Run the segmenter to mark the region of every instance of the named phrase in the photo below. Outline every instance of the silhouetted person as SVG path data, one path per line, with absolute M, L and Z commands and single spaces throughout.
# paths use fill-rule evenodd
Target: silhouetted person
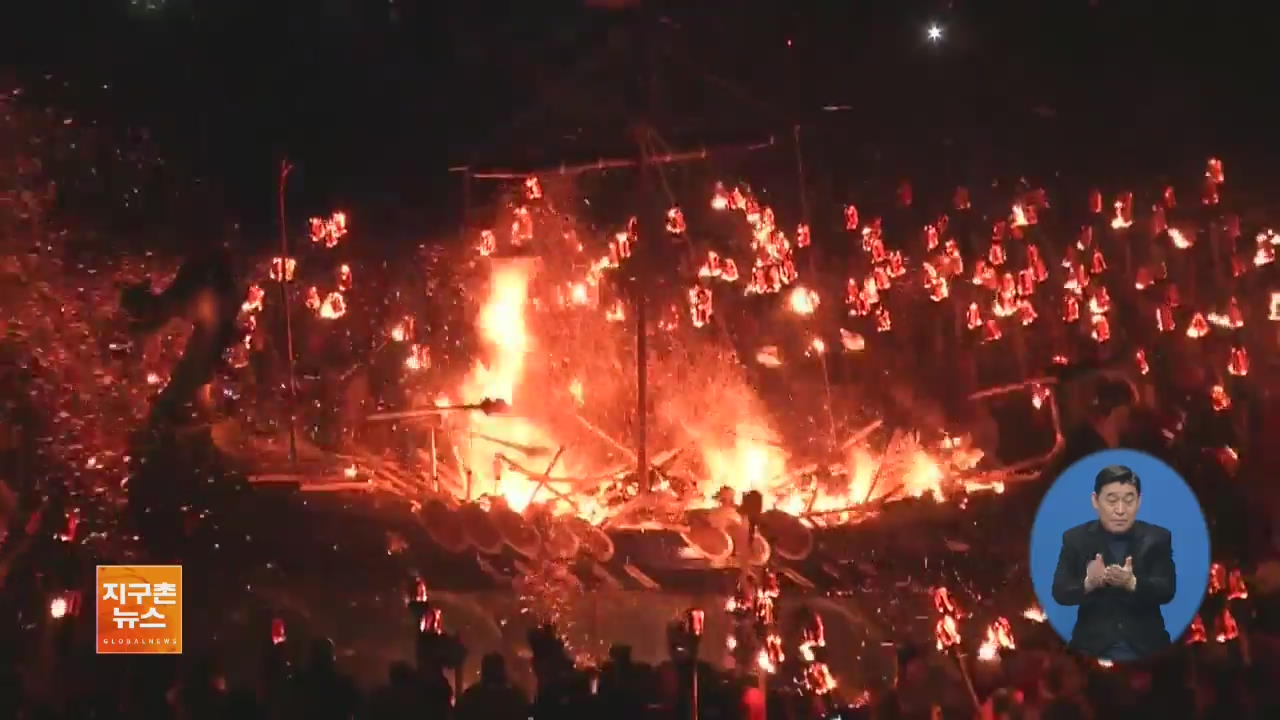
M 440 717 L 429 712 L 426 694 L 411 665 L 403 661 L 392 663 L 389 669 L 389 684 L 377 691 L 371 699 L 369 717 L 378 720 L 406 720 L 430 717 Z
M 1097 382 L 1090 400 L 1085 421 L 1068 431 L 1063 451 L 1053 464 L 1055 471 L 1048 476 L 1053 479 L 1073 463 L 1091 454 L 1120 446 L 1122 438 L 1128 430 L 1130 411 L 1136 400 L 1132 387 L 1126 382 L 1109 378 L 1102 378 Z
M 529 631 L 528 636 L 532 657 L 533 670 L 537 683 L 537 693 L 533 703 L 531 716 L 537 720 L 555 720 L 590 716 L 589 702 L 591 698 L 588 687 L 583 684 L 584 679 L 577 671 L 552 627 L 546 626 Z
M 360 696 L 352 681 L 337 670 L 333 642 L 322 637 L 313 642 L 307 667 L 299 674 L 295 687 L 294 715 L 315 720 L 346 720 L 357 716 L 360 708 Z
M 184 678 L 176 693 L 176 717 L 180 720 L 215 720 L 225 717 L 228 707 L 225 679 L 211 657 L 203 657 L 197 659 Z
M 417 638 L 417 676 L 415 680 L 422 694 L 424 706 L 431 717 L 446 717 L 452 712 L 454 692 L 446 674 L 446 670 L 461 661 L 462 647 L 449 635 L 433 633 L 418 633 Z
M 482 658 L 480 681 L 466 690 L 462 695 L 456 707 L 456 717 L 460 720 L 525 720 L 529 714 L 529 704 L 523 692 L 509 683 L 507 675 L 505 661 L 501 654 L 491 653 Z
M 599 679 L 598 691 L 603 713 L 613 720 L 628 720 L 641 717 L 644 704 L 647 699 L 642 694 L 641 680 L 639 670 L 632 662 L 631 646 L 615 645 L 608 650 L 610 658 L 602 667 Z
M 147 334 L 154 333 L 175 317 L 184 317 L 193 323 L 193 330 L 167 385 L 154 402 L 150 420 L 153 426 L 180 421 L 196 399 L 199 390 L 212 379 L 225 351 L 235 339 L 236 319 L 245 293 L 237 282 L 231 255 L 227 248 L 217 244 L 194 255 L 183 263 L 173 281 L 163 292 L 155 293 L 147 283 L 128 287 L 122 292 L 121 305 L 131 316 L 135 331 Z

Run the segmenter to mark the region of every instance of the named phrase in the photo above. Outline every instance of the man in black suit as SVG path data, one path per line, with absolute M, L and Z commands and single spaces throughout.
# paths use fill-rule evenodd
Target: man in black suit
M 1171 644 L 1159 607 L 1171 601 L 1175 593 L 1175 570 L 1169 529 L 1135 520 L 1141 499 L 1141 479 L 1127 466 L 1105 467 L 1096 475 L 1092 502 L 1099 519 L 1066 530 L 1052 588 L 1054 600 L 1063 605 L 1079 605 L 1078 616 L 1069 645 L 1072 649 L 1089 655 L 1120 661 L 1143 658 Z

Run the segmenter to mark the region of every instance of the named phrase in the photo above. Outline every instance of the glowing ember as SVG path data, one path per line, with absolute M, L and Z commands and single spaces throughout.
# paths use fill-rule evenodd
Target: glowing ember
M 414 344 L 409 347 L 409 353 L 405 361 L 405 368 L 413 371 L 429 369 L 431 366 L 431 359 L 429 349 L 426 345 Z
M 491 229 L 481 230 L 478 248 L 479 254 L 486 257 L 492 255 L 497 249 L 497 240 L 496 235 Z
M 1249 369 L 1249 359 L 1246 349 L 1242 346 L 1233 346 L 1230 351 L 1227 369 L 1229 374 L 1236 376 L 1244 376 L 1248 375 Z
M 538 178 L 532 176 L 525 179 L 525 187 L 527 199 L 532 201 L 542 199 L 543 195 L 542 189 Z
M 1135 353 L 1135 362 L 1140 374 L 1147 375 L 1150 369 L 1147 360 L 1144 349 L 1138 349 Z
M 341 293 L 336 291 L 330 293 L 326 297 L 318 310 L 319 316 L 324 319 L 336 319 L 340 318 L 346 314 L 346 306 L 344 297 Z
M 568 389 L 570 395 L 574 398 L 575 402 L 579 407 L 583 406 L 585 402 L 584 397 L 584 388 L 582 382 L 575 377 L 571 382 Z
M 821 338 L 815 337 L 810 344 L 812 351 L 818 354 L 823 354 L 826 350 L 825 342 Z
M 349 291 L 352 287 L 353 283 L 353 279 L 351 267 L 347 264 L 342 264 L 338 270 L 337 285 L 340 291 Z
M 680 207 L 676 206 L 669 209 L 667 213 L 666 228 L 667 232 L 673 235 L 683 235 L 687 229 L 687 225 L 683 214 Z
M 529 208 L 525 206 L 519 206 L 513 209 L 513 220 L 510 233 L 510 240 L 512 245 L 518 247 L 533 239 L 534 231 L 533 217 Z
M 1213 409 L 1220 412 L 1229 409 L 1232 403 L 1230 396 L 1228 395 L 1224 386 L 1220 384 L 1216 384 L 1211 388 L 1210 395 Z
M 1207 642 L 1207 632 L 1199 613 L 1193 619 L 1187 630 L 1185 644 L 1198 644 Z
M 777 346 L 770 345 L 763 347 L 757 352 L 756 357 L 757 362 L 766 367 L 773 368 L 779 367 L 783 364 L 780 358 Z M 815 339 L 816 343 L 821 341 Z
M 247 312 L 254 312 L 262 310 L 265 297 L 265 292 L 258 284 L 251 284 L 248 288 L 245 301 L 242 304 L 242 311 Z
M 605 319 L 609 322 L 619 323 L 625 321 L 626 317 L 625 309 L 621 301 L 616 301 L 606 310 Z
M 414 320 L 413 316 L 405 316 L 395 323 L 392 327 L 389 334 L 392 340 L 396 342 L 404 342 L 413 337 L 414 332 Z
M 306 307 L 314 312 L 319 312 L 322 304 L 322 302 L 317 289 L 314 285 L 308 288 L 304 303 Z
M 1150 268 L 1145 266 L 1138 268 L 1135 277 L 1135 288 L 1140 291 L 1145 289 L 1153 284 L 1154 280 Z
M 939 652 L 959 645 L 961 641 L 956 620 L 953 615 L 948 614 L 939 619 L 935 627 L 935 632 L 936 646 Z
M 979 659 L 989 661 L 997 659 L 999 651 L 1003 649 L 1016 649 L 1010 624 L 1006 618 L 999 617 L 987 629 L 985 639 L 979 648 L 978 655 Z
M 889 253 L 888 260 L 888 267 L 887 271 L 890 278 L 897 278 L 906 274 L 905 261 L 900 251 L 894 250 Z
M 1187 337 L 1195 339 L 1201 338 L 1208 334 L 1210 330 L 1209 325 L 1203 314 L 1197 312 L 1193 316 L 1186 331 Z
M 1027 219 L 1026 211 L 1021 203 L 1015 203 L 1012 207 L 1010 221 L 1010 225 L 1014 227 L 1023 227 L 1030 224 Z
M 808 288 L 802 286 L 798 286 L 791 291 L 789 298 L 789 305 L 791 310 L 796 313 L 802 315 L 812 315 L 816 310 L 820 302 L 820 298 L 816 292 Z
M 1272 321 L 1280 321 L 1280 292 L 1272 291 L 1269 297 L 1269 304 L 1268 319 Z
M 1132 192 L 1126 192 L 1117 197 L 1114 203 L 1114 215 L 1111 221 L 1111 227 L 1114 229 L 1124 229 L 1132 226 L 1133 222 L 1133 196 Z
M 1038 410 L 1042 408 L 1050 396 L 1051 392 L 1050 388 L 1043 385 L 1037 384 L 1033 386 L 1031 398 L 1033 407 Z
M 980 309 L 977 303 L 971 303 L 967 309 L 966 314 L 966 322 L 968 329 L 973 330 L 981 327 L 983 322 Z
M 569 298 L 570 302 L 577 306 L 587 306 L 591 304 L 591 295 L 589 289 L 585 283 L 575 283 L 570 286 Z
M 327 219 L 315 217 L 309 219 L 311 241 L 318 244 L 322 244 L 327 248 L 333 248 L 347 233 L 347 215 L 340 211 L 334 213 Z
M 1047 616 L 1042 608 L 1037 605 L 1033 605 L 1023 612 L 1023 617 L 1034 622 L 1043 623 L 1047 621 Z
M 1188 249 L 1194 244 L 1193 237 L 1189 238 L 1180 229 L 1171 227 L 1167 231 L 1172 244 L 1176 249 Z
M 840 332 L 842 344 L 845 349 L 852 352 L 859 352 L 865 349 L 865 340 L 862 335 L 850 331 L 842 328 Z
M 845 226 L 848 231 L 853 232 L 858 230 L 859 220 L 859 215 L 856 206 L 851 204 L 844 207 Z
M 988 254 L 988 260 L 990 264 L 997 267 L 1003 265 L 1006 260 L 1006 251 L 1002 242 L 992 242 Z
M 1097 286 L 1093 292 L 1089 303 L 1089 307 L 1091 314 L 1100 315 L 1108 313 L 1111 308 L 1111 302 L 1106 288 L 1102 286 Z
M 1207 160 L 1205 175 L 1209 180 L 1218 185 L 1224 184 L 1225 180 L 1222 161 L 1217 158 L 1212 157 Z
M 1107 265 L 1101 249 L 1096 248 L 1093 250 L 1090 267 L 1090 274 L 1097 275 L 1106 271 Z
M 158 374 L 154 372 L 148 372 L 146 376 L 146 381 L 148 385 L 158 385 L 163 382 L 163 378 Z
M 1173 307 L 1167 303 L 1157 306 L 1156 314 L 1157 330 L 1164 333 L 1173 332 L 1176 328 L 1173 312 Z
M 278 282 L 282 281 L 287 282 L 293 282 L 297 264 L 296 259 L 292 258 L 286 258 L 276 257 L 272 259 L 269 276 L 271 280 Z
M 353 480 L 357 478 L 358 472 L 357 467 L 353 464 L 344 469 L 344 477 L 348 480 Z
M 695 328 L 700 328 L 708 324 L 713 313 L 712 302 L 712 294 L 710 290 L 699 285 L 695 285 L 688 292 L 692 322 Z
M 796 235 L 796 246 L 799 248 L 804 248 L 810 246 L 811 242 L 811 231 L 809 225 L 805 224 L 801 224 L 797 226 Z
M 1241 572 L 1238 568 L 1232 570 L 1229 575 L 1228 582 L 1228 600 L 1243 600 L 1249 597 L 1248 590 Z
M 51 618 L 56 619 L 61 619 L 67 615 L 69 606 L 66 599 L 62 596 L 58 595 L 51 600 L 49 608 Z
M 1109 341 L 1111 337 L 1109 322 L 1105 315 L 1092 315 L 1092 324 L 1091 337 L 1097 342 L 1101 344 Z
M 1234 617 L 1228 608 L 1224 607 L 1221 614 L 1215 623 L 1215 638 L 1218 643 L 1225 643 L 1239 638 L 1239 627 Z
M 989 319 L 984 322 L 983 342 L 994 342 L 1002 339 L 1002 331 L 997 321 L 993 319 Z
M 875 309 L 876 325 L 877 332 L 889 332 L 892 328 L 892 322 L 890 312 L 887 308 L 880 306 Z
M 1017 308 L 1020 322 L 1024 327 L 1033 324 L 1038 317 L 1038 315 L 1035 310 L 1029 299 L 1023 298 L 1018 301 Z
M 1260 267 L 1271 264 L 1275 259 L 1275 250 L 1271 245 L 1265 244 L 1259 244 L 1256 249 L 1253 260 L 1255 266 Z
M 1062 317 L 1064 323 L 1073 323 L 1079 321 L 1080 313 L 1079 301 L 1075 295 L 1071 294 L 1063 295 L 1063 306 Z
M 722 182 L 717 182 L 714 189 L 711 204 L 712 209 L 719 211 L 730 209 L 730 200 Z

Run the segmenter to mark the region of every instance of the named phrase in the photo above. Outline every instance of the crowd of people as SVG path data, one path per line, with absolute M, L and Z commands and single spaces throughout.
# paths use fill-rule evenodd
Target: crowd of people
M 397 661 L 390 666 L 385 684 L 363 690 L 341 669 L 331 640 L 313 640 L 295 667 L 295 651 L 286 640 L 263 646 L 255 681 L 239 686 L 228 686 L 226 668 L 247 658 L 219 658 L 203 652 L 177 658 L 145 657 L 99 665 L 91 677 L 58 677 L 41 696 L 23 690 L 30 667 L 10 658 L 0 669 L 0 717 L 29 719 L 94 718 L 334 720 L 371 719 L 541 720 L 610 717 L 618 720 L 775 719 L 786 720 L 979 718 L 983 720 L 1103 720 L 1110 718 L 1212 719 L 1277 717 L 1280 703 L 1276 673 L 1280 665 L 1280 636 L 1271 627 L 1232 644 L 1182 645 L 1151 659 L 1128 665 L 1106 666 L 1049 645 L 1006 652 L 998 658 L 957 657 L 910 645 L 897 645 L 892 674 L 862 690 L 804 693 L 775 675 L 762 684 L 758 675 L 719 670 L 673 641 L 669 659 L 656 664 L 634 661 L 629 647 L 614 646 L 599 667 L 576 667 L 544 627 L 530 632 L 531 663 L 537 683 L 528 691 L 512 681 L 504 656 L 494 652 L 479 658 L 479 680 L 456 692 L 462 674 L 453 672 L 439 635 L 420 635 L 416 663 Z

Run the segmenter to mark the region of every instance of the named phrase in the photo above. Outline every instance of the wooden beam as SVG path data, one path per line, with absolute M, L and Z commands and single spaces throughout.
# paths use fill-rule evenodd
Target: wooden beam
M 462 172 L 475 179 L 502 180 L 516 180 L 534 176 L 546 176 L 551 175 L 572 176 L 615 169 L 638 167 L 640 162 L 639 158 L 601 158 L 594 161 L 577 164 L 566 164 L 529 170 L 493 169 L 476 170 L 468 166 L 459 166 L 450 168 L 450 172 Z M 703 160 L 718 154 L 735 151 L 752 151 L 772 147 L 775 143 L 775 138 L 771 135 L 767 140 L 748 144 L 709 149 L 705 147 L 689 151 L 675 152 L 649 157 L 646 163 L 660 165 Z

